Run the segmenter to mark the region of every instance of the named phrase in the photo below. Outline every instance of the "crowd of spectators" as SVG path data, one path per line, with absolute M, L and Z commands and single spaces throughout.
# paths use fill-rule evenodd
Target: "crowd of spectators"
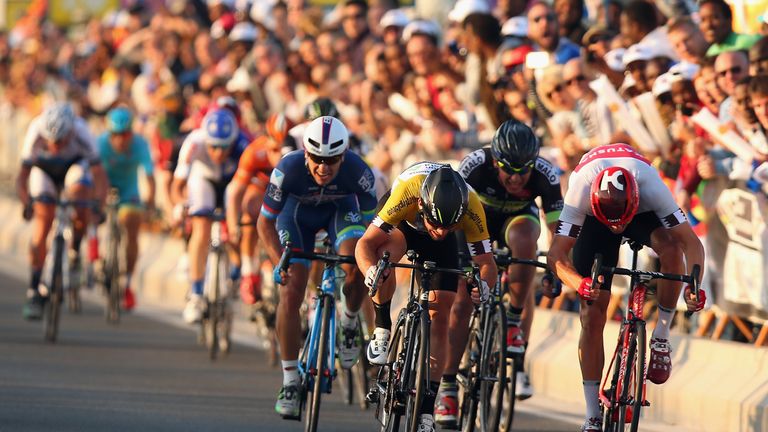
M 138 1 L 100 17 L 85 17 L 64 29 L 47 20 L 44 8 L 34 8 L 12 29 L 0 35 L 0 100 L 5 106 L 34 115 L 50 100 L 70 100 L 98 130 L 102 115 L 114 105 L 128 105 L 136 114 L 135 130 L 149 139 L 160 176 L 169 176 L 167 163 L 187 132 L 193 129 L 209 105 L 229 95 L 238 106 L 242 127 L 255 137 L 263 133 L 265 118 L 279 111 L 295 124 L 304 121 L 305 107 L 320 96 L 334 101 L 346 126 L 361 140 L 367 161 L 387 175 L 396 176 L 406 165 L 419 160 L 457 160 L 468 151 L 488 144 L 498 124 L 513 117 L 531 126 L 543 141 L 543 154 L 559 166 L 564 181 L 586 150 L 612 142 L 627 142 L 640 148 L 658 167 L 684 210 L 708 230 L 708 252 L 723 251 L 726 237 L 715 211 L 716 196 L 729 182 L 742 181 L 761 194 L 761 181 L 753 171 L 768 155 L 768 37 L 734 32 L 732 10 L 724 0 L 666 1 L 516 0 L 459 0 L 445 17 L 423 17 L 391 0 L 345 0 L 331 8 L 312 7 L 303 0 L 170 0 L 151 4 Z M 720 124 L 716 134 L 695 119 L 707 109 Z M 721 138 L 728 130 L 741 140 L 738 144 Z M 723 271 L 710 259 L 714 276 Z

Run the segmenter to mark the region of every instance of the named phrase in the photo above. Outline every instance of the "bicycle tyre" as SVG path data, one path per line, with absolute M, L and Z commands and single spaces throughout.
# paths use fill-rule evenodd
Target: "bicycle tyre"
M 612 362 L 612 368 L 609 372 L 611 376 L 610 386 L 608 392 L 609 406 L 603 406 L 603 430 L 607 432 L 618 432 L 620 424 L 618 421 L 618 413 L 620 409 L 619 403 L 620 399 L 618 394 L 619 388 L 619 379 L 621 364 L 622 353 L 621 344 L 623 343 L 624 333 L 629 329 L 624 323 L 620 330 L 618 341 L 619 345 L 614 354 Z
M 632 390 L 633 402 L 620 411 L 620 425 L 631 432 L 637 432 L 638 429 L 643 400 L 643 386 L 645 362 L 645 329 L 644 322 L 638 321 L 634 323 L 632 342 L 630 349 L 630 356 L 628 360 L 628 366 L 632 372 L 630 378 L 626 380 L 627 384 L 631 381 L 631 388 L 628 384 L 625 388 L 625 401 Z M 629 420 L 625 417 L 628 415 L 632 416 Z
M 517 371 L 522 358 L 519 355 L 507 356 L 506 376 L 507 375 L 505 392 L 504 392 L 502 409 L 500 410 L 499 431 L 504 432 L 511 432 L 514 419 L 516 399 Z
M 61 313 L 60 308 L 63 295 L 63 255 L 65 247 L 65 241 L 63 237 L 59 235 L 54 238 L 53 247 L 53 257 L 54 261 L 53 265 L 50 291 L 48 301 L 45 308 L 44 331 L 44 336 L 46 341 L 53 343 L 57 341 L 59 322 Z
M 501 309 L 498 307 L 493 309 L 492 314 L 487 322 L 483 334 L 484 338 L 482 347 L 481 364 L 480 362 L 481 379 L 479 388 L 478 407 L 480 422 L 480 430 L 484 432 L 498 431 L 506 384 L 506 316 Z
M 390 341 L 390 351 L 388 355 L 387 364 L 381 367 L 379 374 L 379 378 L 386 373 L 385 388 L 385 395 L 379 395 L 379 400 L 377 408 L 377 417 L 381 420 L 383 417 L 381 432 L 397 432 L 399 428 L 401 416 L 401 407 L 398 398 L 401 389 L 405 387 L 402 382 L 402 375 L 397 375 L 397 371 L 394 370 L 395 364 L 399 362 L 398 356 L 402 351 L 402 334 L 404 327 L 401 312 L 401 316 L 395 329 Z M 377 379 L 378 386 L 383 380 Z
M 430 351 L 429 342 L 430 326 L 429 317 L 426 311 L 422 311 L 419 315 L 418 326 L 414 326 L 414 342 L 417 343 L 418 350 L 418 354 L 416 358 L 415 371 L 410 371 L 413 378 L 413 386 L 408 386 L 415 391 L 409 391 L 409 401 L 406 412 L 407 422 L 409 432 L 417 432 L 420 421 L 420 411 L 426 391 L 430 391 L 429 386 Z
M 206 291 L 212 293 L 212 299 L 208 299 L 207 318 L 207 335 L 210 337 L 205 341 L 208 343 L 209 357 L 212 361 L 216 359 L 219 347 L 219 337 L 218 332 L 220 312 L 220 306 L 219 302 L 220 298 L 220 270 L 221 256 L 222 252 L 217 250 L 208 258 L 214 258 L 213 267 L 213 276 L 209 281 L 213 285 L 209 287 L 212 291 Z
M 474 431 L 478 404 L 477 397 L 477 378 L 479 370 L 479 364 L 480 354 L 482 350 L 482 333 L 479 328 L 479 316 L 474 316 L 471 322 L 469 338 L 466 350 L 468 361 L 466 372 L 462 379 L 457 380 L 463 388 L 458 423 L 459 428 L 464 432 L 470 432 Z
M 365 397 L 368 387 L 368 377 L 366 371 L 366 365 L 364 357 L 365 355 L 361 349 L 361 359 L 355 364 L 351 370 L 351 377 L 353 382 L 354 396 L 355 401 L 356 399 L 361 410 L 367 410 L 368 406 L 368 403 Z
M 107 259 L 105 283 L 107 284 L 108 295 L 107 316 L 107 321 L 112 324 L 117 324 L 120 319 L 120 295 L 119 276 L 120 272 L 119 259 L 119 228 L 113 225 L 110 230 L 109 254 Z
M 317 355 L 315 368 L 316 372 L 312 389 L 312 394 L 308 414 L 306 420 L 305 432 L 316 432 L 318 427 L 319 417 L 319 412 L 321 404 L 321 395 L 323 388 L 323 380 L 324 376 L 326 359 L 328 352 L 329 329 L 332 307 L 331 303 L 335 300 L 329 296 L 322 296 L 322 317 L 318 343 Z M 332 379 L 329 375 L 328 380 Z

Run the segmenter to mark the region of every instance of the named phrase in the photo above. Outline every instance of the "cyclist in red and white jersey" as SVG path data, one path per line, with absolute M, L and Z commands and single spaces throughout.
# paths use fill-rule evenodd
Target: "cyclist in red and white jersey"
M 603 332 L 610 295 L 611 275 L 600 275 L 594 289 L 589 275 L 596 252 L 603 254 L 603 265 L 616 267 L 622 236 L 651 247 L 659 257 L 662 273 L 688 274 L 695 263 L 703 268 L 704 249 L 672 195 L 648 160 L 627 144 L 612 144 L 595 148 L 583 156 L 570 178 L 568 190 L 564 198 L 564 206 L 548 256 L 548 265 L 566 285 L 577 289 L 581 298 L 581 334 L 579 342 L 579 352 L 587 410 L 583 431 L 600 431 L 602 426 L 598 398 L 598 389 L 604 361 Z M 661 280 L 658 286 L 659 317 L 650 340 L 650 358 L 647 375 L 651 382 L 662 385 L 671 373 L 671 348 L 669 342 L 669 332 L 681 288 L 681 283 Z M 700 310 L 704 304 L 703 295 L 699 302 L 686 286 L 685 300 L 690 311 Z M 568 256 L 573 250 L 573 260 Z

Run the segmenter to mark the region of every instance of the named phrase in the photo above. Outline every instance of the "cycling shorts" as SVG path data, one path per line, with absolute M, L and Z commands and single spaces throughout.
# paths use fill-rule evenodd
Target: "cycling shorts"
M 276 225 L 281 244 L 284 245 L 290 241 L 293 249 L 298 249 L 308 253 L 312 252 L 315 246 L 315 236 L 318 231 L 325 230 L 338 251 L 341 243 L 349 239 L 357 239 L 361 238 L 365 230 L 356 196 L 350 195 L 341 199 L 319 205 L 303 204 L 292 197 L 288 198 L 285 205 L 277 217 Z M 290 263 L 301 263 L 309 268 L 309 261 L 302 259 L 294 259 Z
M 47 200 L 56 201 L 61 190 L 77 184 L 88 186 L 92 186 L 93 182 L 88 161 L 83 159 L 73 163 L 65 169 L 60 171 L 64 174 L 57 175 L 53 175 L 48 171 L 36 166 L 32 166 L 28 180 L 29 193 L 33 200 Z
M 451 232 L 443 240 L 435 240 L 430 237 L 428 233 L 419 231 L 414 228 L 405 222 L 401 222 L 397 227 L 403 234 L 406 240 L 406 250 L 412 250 L 416 252 L 418 257 L 418 262 L 431 261 L 435 262 L 437 267 L 455 269 L 460 268 L 459 245 L 459 239 L 456 232 Z M 437 273 L 432 277 L 432 290 L 443 291 L 457 292 L 458 278 L 457 274 Z M 466 250 L 466 243 L 463 243 L 463 249 Z M 421 280 L 417 275 L 417 281 Z
M 540 225 L 539 210 L 538 206 L 532 202 L 530 206 L 527 206 L 515 212 L 507 213 L 498 212 L 485 206 L 487 224 L 491 242 L 497 241 L 500 247 L 508 247 L 507 242 L 509 228 L 516 222 L 522 219 L 529 219 Z
M 189 211 L 189 216 L 198 216 L 211 217 L 217 208 L 225 209 L 226 196 L 229 190 L 228 185 L 222 182 L 216 182 L 201 176 L 190 176 L 187 183 L 187 191 Z
M 604 266 L 617 266 L 620 246 L 623 237 L 642 244 L 646 246 L 650 246 L 651 233 L 662 225 L 657 215 L 653 212 L 645 212 L 636 215 L 622 234 L 613 234 L 608 228 L 592 216 L 587 216 L 573 249 L 573 260 L 574 266 L 578 273 L 584 277 L 590 276 L 595 254 L 602 254 Z M 600 289 L 610 291 L 612 282 L 612 274 L 604 274 L 605 281 Z

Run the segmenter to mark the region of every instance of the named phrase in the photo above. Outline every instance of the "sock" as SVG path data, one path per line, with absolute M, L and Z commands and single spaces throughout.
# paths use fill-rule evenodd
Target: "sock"
M 525 350 L 523 352 L 521 356 L 520 360 L 515 362 L 515 372 L 525 372 L 525 357 L 527 350 L 528 344 L 527 340 L 524 345 Z
M 658 304 L 658 317 L 657 324 L 653 331 L 652 337 L 662 339 L 669 339 L 670 330 L 675 311 L 674 309 L 668 309 Z
M 439 388 L 440 392 L 447 395 L 456 397 L 458 388 L 457 389 L 456 374 L 445 374 L 442 378 Z
M 198 295 L 202 295 L 203 294 L 204 284 L 204 280 L 200 280 L 192 281 L 192 285 L 191 290 L 192 290 L 192 294 Z
M 241 255 L 241 270 L 243 275 L 246 276 L 252 275 L 254 272 L 253 257 L 248 255 Z
M 31 274 L 30 283 L 30 287 L 33 291 L 37 292 L 39 288 L 40 283 L 42 274 L 42 270 L 32 270 Z
M 429 390 L 424 396 L 421 409 L 419 414 L 428 414 L 432 415 L 434 412 L 435 398 L 440 386 L 440 382 L 434 381 L 430 381 L 429 386 Z
M 292 360 L 286 361 L 281 361 L 283 372 L 283 386 L 293 385 L 297 385 L 300 380 L 298 370 L 298 360 Z
M 126 287 L 131 287 L 131 278 L 132 278 L 130 274 L 129 274 L 127 275 L 126 276 Z
M 586 416 L 586 420 L 593 418 L 600 418 L 600 411 L 598 390 L 599 388 L 599 380 L 583 380 L 583 387 L 584 395 L 587 407 Z
M 514 325 L 519 327 L 521 322 L 521 316 L 524 308 L 518 308 L 510 305 L 506 311 L 506 315 L 507 325 Z
M 353 328 L 357 326 L 357 319 L 359 311 L 352 312 L 348 310 L 347 305 L 343 305 L 343 310 L 341 314 L 341 318 L 340 322 L 341 326 L 348 329 Z
M 391 321 L 390 310 L 391 304 L 391 300 L 385 303 L 379 304 L 373 302 L 375 314 L 375 323 L 376 327 L 383 328 L 390 330 L 392 325 Z
M 230 280 L 235 281 L 239 279 L 241 275 L 241 268 L 238 266 L 232 266 L 230 270 Z

